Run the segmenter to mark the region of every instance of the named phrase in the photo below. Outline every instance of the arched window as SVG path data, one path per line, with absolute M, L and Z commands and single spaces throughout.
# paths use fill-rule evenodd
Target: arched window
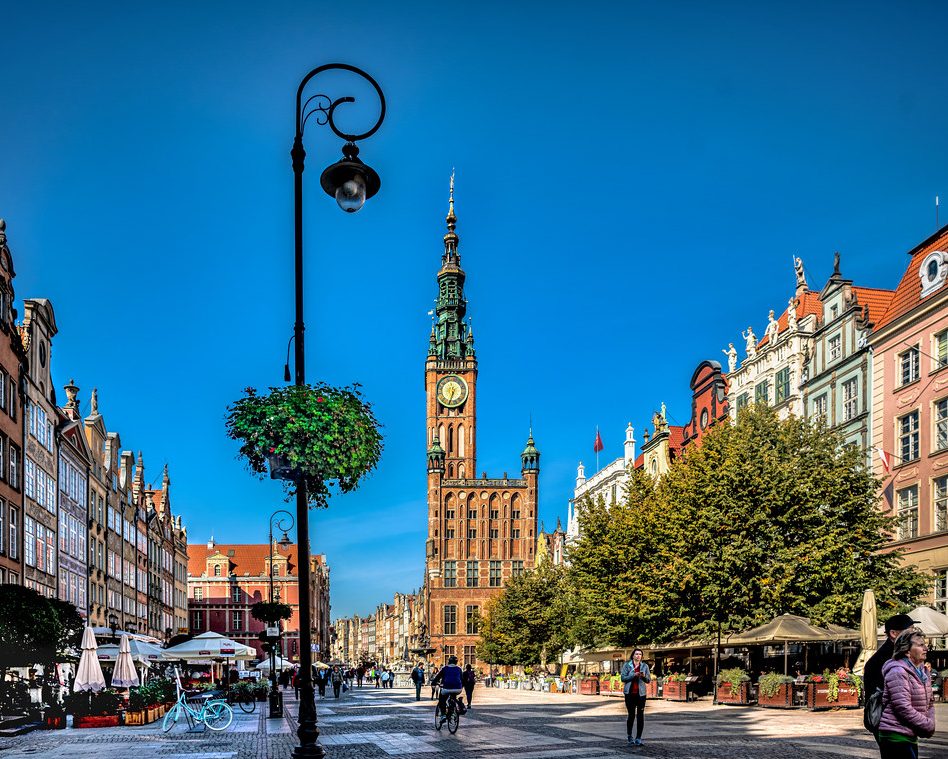
M 222 569 L 220 564 L 215 564 L 214 567 L 214 576 L 217 577 L 221 576 L 222 570 Z
M 464 479 L 466 475 L 465 472 L 465 468 L 463 464 L 458 465 L 458 478 L 460 479 Z
M 452 425 L 448 425 L 448 431 L 447 452 L 450 456 L 454 451 L 454 429 Z
M 465 429 L 463 425 L 460 425 L 458 431 L 458 454 L 461 458 L 465 455 Z

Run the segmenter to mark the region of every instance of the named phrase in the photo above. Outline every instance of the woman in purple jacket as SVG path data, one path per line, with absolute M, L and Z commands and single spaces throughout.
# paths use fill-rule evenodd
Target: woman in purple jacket
M 934 707 L 931 687 L 924 667 L 927 651 L 926 639 L 919 630 L 913 628 L 903 632 L 895 641 L 892 658 L 882 668 L 884 680 L 883 709 L 878 735 L 881 759 L 918 759 L 918 737 L 929 738 L 935 731 Z

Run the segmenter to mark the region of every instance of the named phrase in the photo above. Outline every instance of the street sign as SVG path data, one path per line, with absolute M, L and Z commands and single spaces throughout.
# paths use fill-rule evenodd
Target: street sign
M 266 636 L 275 638 L 279 636 L 279 628 L 276 626 L 268 626 L 266 629 Z

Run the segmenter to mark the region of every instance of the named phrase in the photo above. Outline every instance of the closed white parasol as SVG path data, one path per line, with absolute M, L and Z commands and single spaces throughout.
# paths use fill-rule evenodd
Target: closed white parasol
M 128 636 L 122 635 L 120 640 L 119 651 L 112 677 L 112 687 L 117 688 L 126 688 L 140 686 L 140 679 L 135 669 L 131 653 Z
M 81 646 L 82 652 L 74 685 L 74 691 L 93 691 L 98 692 L 106 687 L 105 679 L 98 659 L 96 654 L 97 648 L 94 632 L 90 627 L 86 627 L 84 631 Z

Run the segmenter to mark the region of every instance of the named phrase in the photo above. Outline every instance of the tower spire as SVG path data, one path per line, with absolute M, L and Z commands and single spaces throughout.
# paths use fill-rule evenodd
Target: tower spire
M 446 217 L 447 231 L 444 237 L 444 250 L 441 267 L 437 276 L 439 289 L 436 303 L 433 335 L 429 340 L 429 356 L 439 359 L 467 359 L 474 357 L 474 346 L 469 325 L 465 321 L 467 303 L 464 293 L 465 272 L 461 269 L 458 248 L 459 238 L 456 232 L 457 219 L 454 206 L 454 186 L 455 174 L 452 170 L 449 186 L 449 209 Z

